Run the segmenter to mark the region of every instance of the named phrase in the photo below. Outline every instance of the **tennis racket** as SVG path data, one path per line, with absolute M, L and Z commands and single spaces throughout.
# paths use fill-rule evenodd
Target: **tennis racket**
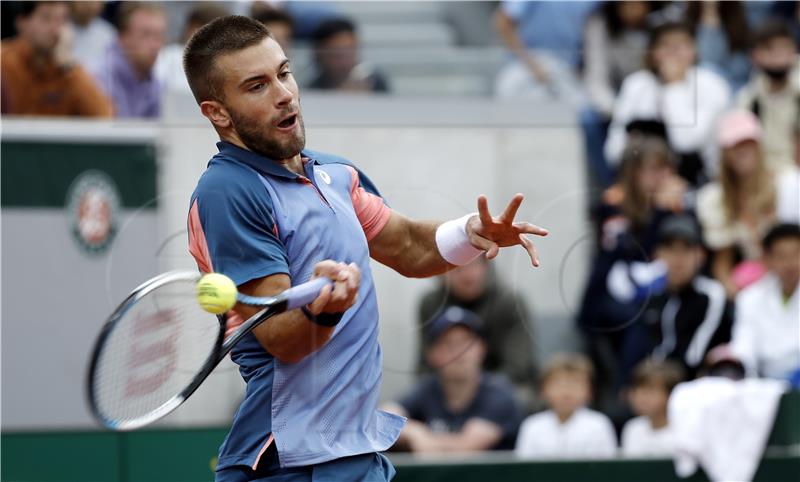
M 94 346 L 89 367 L 87 389 L 91 412 L 101 424 L 113 430 L 132 430 L 149 424 L 171 413 L 192 394 L 239 341 L 256 327 L 272 316 L 311 303 L 331 280 L 319 278 L 291 288 L 273 297 L 255 297 L 237 294 L 237 302 L 264 308 L 225 338 L 225 316 L 216 316 L 203 310 L 196 300 L 197 284 L 204 273 L 192 272 L 169 272 L 151 279 L 134 290 L 119 306 L 105 323 Z

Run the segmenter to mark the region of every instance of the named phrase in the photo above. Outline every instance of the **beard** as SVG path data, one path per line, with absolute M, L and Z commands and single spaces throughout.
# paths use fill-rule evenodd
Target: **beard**
M 261 120 L 253 120 L 241 115 L 237 112 L 229 109 L 229 113 L 234 128 L 242 141 L 248 149 L 270 159 L 277 160 L 288 159 L 300 153 L 305 146 L 305 132 L 303 119 L 299 109 L 297 111 L 297 128 L 283 140 L 269 136 L 269 129 L 272 129 L 272 122 L 265 131 L 264 126 L 265 122 Z M 278 117 L 284 117 L 289 112 L 282 112 Z

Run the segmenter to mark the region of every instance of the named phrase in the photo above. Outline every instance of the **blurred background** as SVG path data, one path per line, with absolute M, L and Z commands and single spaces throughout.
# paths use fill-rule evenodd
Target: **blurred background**
M 390 454 L 401 480 L 589 480 L 675 480 L 674 454 L 690 453 L 702 468 L 690 480 L 795 480 L 800 468 L 800 380 L 800 63 L 800 2 L 554 2 L 436 1 L 2 2 L 0 161 L 2 173 L 2 480 L 213 480 L 216 452 L 245 389 L 235 365 L 226 360 L 191 400 L 152 429 L 123 435 L 102 431 L 90 416 L 83 392 L 89 351 L 106 317 L 135 286 L 164 270 L 197 268 L 187 250 L 186 216 L 191 192 L 216 148 L 217 135 L 197 107 L 182 70 L 182 46 L 204 23 L 228 14 L 248 15 L 266 24 L 287 54 L 300 87 L 309 147 L 347 157 L 371 177 L 391 207 L 416 219 L 451 219 L 475 210 L 477 195 L 486 194 L 495 212 L 519 191 L 527 196 L 518 217 L 550 229 L 550 236 L 536 240 L 542 267 L 532 268 L 523 249 L 505 250 L 494 262 L 476 261 L 437 279 L 411 281 L 374 262 L 383 355 L 382 402 L 415 421 Z M 488 422 L 488 431 L 475 436 L 473 421 Z M 727 473 L 731 460 L 749 460 Z

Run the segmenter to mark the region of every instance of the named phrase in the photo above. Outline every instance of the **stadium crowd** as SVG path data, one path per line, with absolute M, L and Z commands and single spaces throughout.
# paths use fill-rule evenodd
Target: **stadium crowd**
M 666 407 L 671 390 L 682 381 L 707 376 L 797 379 L 800 368 L 800 65 L 800 2 L 500 2 L 490 22 L 510 59 L 497 76 L 494 94 L 500 99 L 559 100 L 573 109 L 584 136 L 591 202 L 590 217 L 596 232 L 594 256 L 576 323 L 584 342 L 584 353 L 560 353 L 537 367 L 536 343 L 524 296 L 505 287 L 491 263 L 481 258 L 442 277 L 439 286 L 420 301 L 419 319 L 421 338 L 417 385 L 386 407 L 411 419 L 395 449 L 426 453 L 506 449 L 528 458 L 669 455 L 673 447 Z M 329 6 L 257 2 L 196 2 L 189 9 L 151 2 L 3 2 L 2 113 L 11 115 L 158 118 L 165 91 L 188 88 L 181 65 L 182 46 L 201 25 L 231 12 L 250 15 L 266 24 L 290 56 L 298 41 L 313 49 L 314 70 L 302 86 L 309 89 L 388 94 L 393 84 L 384 71 L 361 60 L 358 25 Z M 185 17 L 177 43 L 168 44 L 170 17 L 180 11 Z

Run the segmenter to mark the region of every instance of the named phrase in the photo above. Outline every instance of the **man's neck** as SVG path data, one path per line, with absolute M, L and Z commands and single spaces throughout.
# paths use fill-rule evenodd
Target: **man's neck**
M 279 160 L 272 160 L 281 165 L 288 170 L 300 176 L 305 176 L 305 172 L 301 153 L 299 153 L 290 158 Z M 242 149 L 253 152 L 240 138 L 237 134 L 232 133 L 227 135 L 221 135 L 221 139 L 226 142 L 233 144 Z
M 448 380 L 444 378 L 441 379 L 442 389 L 444 393 L 446 405 L 451 412 L 456 413 L 461 413 L 467 408 L 474 399 L 480 385 L 480 375 L 478 374 L 468 379 Z

